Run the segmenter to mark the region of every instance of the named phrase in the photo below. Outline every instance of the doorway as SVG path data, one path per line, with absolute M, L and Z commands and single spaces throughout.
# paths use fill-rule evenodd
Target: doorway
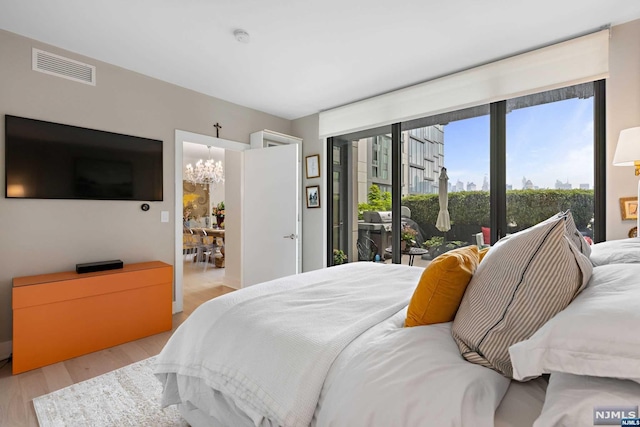
M 174 211 L 175 219 L 174 293 L 173 313 L 183 311 L 184 274 L 182 241 L 183 231 L 183 152 L 185 143 L 197 144 L 219 150 L 225 150 L 225 190 L 225 208 L 226 212 L 225 223 L 225 267 L 222 282 L 227 286 L 235 288 L 240 287 L 240 258 L 241 254 L 240 233 L 241 224 L 239 220 L 233 220 L 240 217 L 239 212 L 241 208 L 240 193 L 242 165 L 241 152 L 251 147 L 247 144 L 180 130 L 175 130 L 175 169 L 174 174 L 175 196 L 175 207 Z
M 225 181 L 224 177 L 226 170 L 225 149 L 188 142 L 183 142 L 183 159 L 182 163 L 183 177 L 183 261 L 183 313 L 192 312 L 203 299 L 211 299 L 218 295 L 223 287 L 225 272 L 225 223 Z

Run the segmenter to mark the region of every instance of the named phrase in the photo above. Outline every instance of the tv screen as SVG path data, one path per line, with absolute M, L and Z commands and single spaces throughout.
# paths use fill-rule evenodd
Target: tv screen
M 78 199 L 123 200 L 162 201 L 163 197 L 162 141 L 13 116 L 5 115 L 5 166 L 6 178 L 5 198 Z

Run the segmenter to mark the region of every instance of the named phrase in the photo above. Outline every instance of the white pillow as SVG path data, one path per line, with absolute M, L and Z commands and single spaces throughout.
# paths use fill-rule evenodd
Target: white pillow
M 547 373 L 558 372 L 605 377 L 640 379 L 640 264 L 612 264 L 594 268 L 591 278 L 585 289 L 563 310 L 557 314 L 528 339 L 512 345 L 509 349 L 514 379 L 525 380 Z
M 598 243 L 592 246 L 590 258 L 594 266 L 618 263 L 640 263 L 640 238 L 629 238 L 627 239 L 615 240 Z
M 557 373 L 553 373 L 550 378 L 542 413 L 532 426 L 536 427 L 567 426 L 594 426 L 595 408 L 618 407 L 628 406 L 637 408 L 640 400 L 640 384 L 632 381 Z M 635 417 L 639 417 L 636 409 Z

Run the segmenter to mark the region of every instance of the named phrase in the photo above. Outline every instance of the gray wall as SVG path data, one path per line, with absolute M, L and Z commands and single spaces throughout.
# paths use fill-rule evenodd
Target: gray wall
M 219 122 L 223 126 L 220 137 L 248 144 L 250 132 L 269 129 L 287 134 L 292 133 L 290 121 L 201 94 L 4 31 L 0 31 L 0 116 L 8 114 L 156 139 L 164 140 L 164 202 L 152 202 L 150 211 L 145 213 L 139 209 L 141 202 L 125 201 L 25 200 L 0 198 L 0 344 L 11 339 L 12 322 L 11 291 L 13 277 L 73 270 L 76 263 L 113 259 L 120 259 L 127 263 L 158 260 L 174 264 L 174 130 L 178 129 L 215 136 L 214 122 Z M 30 70 L 32 46 L 97 66 L 97 87 L 87 85 Z M 160 210 L 170 211 L 170 223 L 160 223 Z M 2 187 L 4 192 L 4 160 L 0 160 Z M 0 121 L 0 135 L 4 135 L 4 117 Z M 4 136 L 0 140 L 0 153 L 4 153 Z

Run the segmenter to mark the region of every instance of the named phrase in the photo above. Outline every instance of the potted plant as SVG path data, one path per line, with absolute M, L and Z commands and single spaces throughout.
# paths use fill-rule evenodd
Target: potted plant
M 435 258 L 443 253 L 447 252 L 454 249 L 468 245 L 468 243 L 463 241 L 445 241 L 444 237 L 440 236 L 434 236 L 424 242 L 423 246 L 428 250 L 431 257 Z
M 347 261 L 347 257 L 345 253 L 342 250 L 338 249 L 334 249 L 333 252 L 333 264 L 335 265 L 339 265 L 343 264 Z
M 415 243 L 415 238 L 417 234 L 416 230 L 407 225 L 403 225 L 401 232 L 401 251 L 405 251 L 414 246 L 416 242 Z

